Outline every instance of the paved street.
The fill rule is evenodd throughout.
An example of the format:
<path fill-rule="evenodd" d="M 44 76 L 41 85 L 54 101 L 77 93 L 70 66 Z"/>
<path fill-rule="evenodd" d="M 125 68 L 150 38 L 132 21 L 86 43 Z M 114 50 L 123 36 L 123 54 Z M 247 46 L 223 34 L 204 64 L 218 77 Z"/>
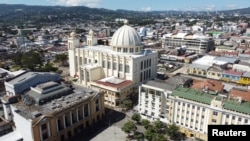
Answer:
<path fill-rule="evenodd" d="M 109 127 L 99 134 L 90 140 L 91 141 L 126 141 L 126 138 L 127 134 L 121 130 L 122 129 L 114 125 L 113 125 Z"/>

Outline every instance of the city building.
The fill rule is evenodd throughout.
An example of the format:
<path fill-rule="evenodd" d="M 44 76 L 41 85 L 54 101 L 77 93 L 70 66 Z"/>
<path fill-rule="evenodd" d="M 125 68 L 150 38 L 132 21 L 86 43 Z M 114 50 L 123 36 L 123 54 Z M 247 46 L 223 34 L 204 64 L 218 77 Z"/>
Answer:
<path fill-rule="evenodd" d="M 208 91 L 204 90 L 197 90 L 187 87 L 183 85 L 175 85 L 175 87 L 166 83 L 165 81 L 153 81 L 148 84 L 144 84 L 140 86 L 139 97 L 139 112 L 142 116 L 144 118 L 151 120 L 159 120 L 168 124 L 174 123 L 180 126 L 181 132 L 188 136 L 199 138 L 203 140 L 207 141 L 207 137 L 208 125 L 223 125 L 230 124 L 241 125 L 250 124 L 250 103 L 242 100 L 240 101 L 237 99 L 229 99 L 223 95 Z"/>
<path fill-rule="evenodd" d="M 22 93 L 26 90 L 33 86 L 37 85 L 37 84 L 49 81 L 58 81 L 60 80 L 60 76 L 58 73 L 46 72 L 34 72 L 24 71 L 24 72 L 16 76 L 9 80 L 4 82 L 6 91 L 6 95 L 11 96 L 15 96 Z"/>
<path fill-rule="evenodd" d="M 15 130 L 12 134 L 12 136 L 25 141 L 40 141 L 49 140 L 64 141 L 69 139 L 81 131 L 85 129 L 91 125 L 97 122 L 103 118 L 105 114 L 104 103 L 104 97 L 101 93 L 88 89 L 76 86 L 70 87 L 66 85 L 57 83 L 58 82 L 48 81 L 50 82 L 41 83 L 33 87 L 15 102 L 10 104 L 11 113 L 13 114 L 13 122 L 15 125 Z M 0 139 L 6 139 L 10 140 L 9 135 L 0 137 Z M 8 98 L 6 95 L 3 99 Z"/>
<path fill-rule="evenodd" d="M 214 40 L 210 37 L 204 35 L 187 33 L 171 33 L 163 35 L 162 40 L 162 46 L 163 48 L 172 47 L 184 47 L 189 52 L 195 52 L 201 54 L 207 53 L 208 52 L 214 49 Z"/>
<path fill-rule="evenodd" d="M 142 50 L 143 46 L 142 45 L 141 38 L 135 29 L 129 26 L 127 19 L 124 25 L 117 30 L 113 35 L 109 46 L 105 45 L 97 45 L 96 38 L 95 34 L 91 31 L 87 37 L 87 46 L 82 46 L 79 40 L 74 32 L 70 33 L 70 37 L 68 40 L 68 52 L 69 58 L 70 76 L 75 78 L 79 84 L 83 86 L 92 88 L 96 90 L 99 90 L 105 93 L 105 104 L 112 106 L 117 106 L 123 102 L 123 100 L 130 97 L 130 95 L 138 92 L 138 86 L 148 80 L 152 79 L 156 77 L 158 53 L 156 51 L 146 50 Z"/>

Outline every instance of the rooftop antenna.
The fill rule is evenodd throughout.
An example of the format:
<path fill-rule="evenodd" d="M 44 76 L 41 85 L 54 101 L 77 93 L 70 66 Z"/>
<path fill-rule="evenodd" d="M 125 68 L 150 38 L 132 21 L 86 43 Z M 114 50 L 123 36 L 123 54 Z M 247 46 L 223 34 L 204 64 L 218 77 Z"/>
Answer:
<path fill-rule="evenodd" d="M 28 95 L 24 95 L 22 98 L 23 103 L 28 107 L 28 113 L 30 118 L 31 118 L 31 114 L 30 107 L 33 103 L 34 99 L 33 101 L 33 98 Z"/>

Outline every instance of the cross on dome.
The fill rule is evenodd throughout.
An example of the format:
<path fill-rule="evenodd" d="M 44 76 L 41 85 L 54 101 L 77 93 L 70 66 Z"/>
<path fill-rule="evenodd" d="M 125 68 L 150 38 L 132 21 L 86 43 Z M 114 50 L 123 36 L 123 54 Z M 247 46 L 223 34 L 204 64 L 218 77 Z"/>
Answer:
<path fill-rule="evenodd" d="M 125 26 L 126 24 L 127 26 L 129 22 L 126 18 L 124 21 Z"/>

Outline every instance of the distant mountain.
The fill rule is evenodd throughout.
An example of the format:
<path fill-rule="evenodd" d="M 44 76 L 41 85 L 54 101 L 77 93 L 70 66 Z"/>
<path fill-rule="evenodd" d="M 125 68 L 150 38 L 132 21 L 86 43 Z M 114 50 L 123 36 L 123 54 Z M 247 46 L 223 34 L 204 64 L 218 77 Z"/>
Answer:
<path fill-rule="evenodd" d="M 157 11 L 135 11 L 119 9 L 117 10 L 112 10 L 101 8 L 91 8 L 84 6 L 74 6 L 70 7 L 62 6 L 34 6 L 18 4 L 0 4 L 0 23 L 2 23 L 10 25 L 23 23 L 29 20 L 29 23 L 36 23 L 34 24 L 43 23 L 52 23 L 50 24 L 68 21 L 72 21 L 76 20 L 81 22 L 91 20 L 89 21 L 101 20 L 110 21 L 116 18 L 122 18 L 133 19 L 137 22 L 144 18 L 152 20 L 161 17 L 158 15 L 165 14 L 175 14 L 195 13 L 195 11 Z M 250 8 L 245 8 L 241 9 L 219 11 L 221 12 L 229 14 L 231 13 L 250 14 Z"/>
<path fill-rule="evenodd" d="M 224 10 L 219 12 L 221 12 L 230 14 L 231 13 L 232 14 L 233 13 L 246 14 L 250 14 L 250 7 L 246 8 L 237 9 L 229 10 Z"/>

